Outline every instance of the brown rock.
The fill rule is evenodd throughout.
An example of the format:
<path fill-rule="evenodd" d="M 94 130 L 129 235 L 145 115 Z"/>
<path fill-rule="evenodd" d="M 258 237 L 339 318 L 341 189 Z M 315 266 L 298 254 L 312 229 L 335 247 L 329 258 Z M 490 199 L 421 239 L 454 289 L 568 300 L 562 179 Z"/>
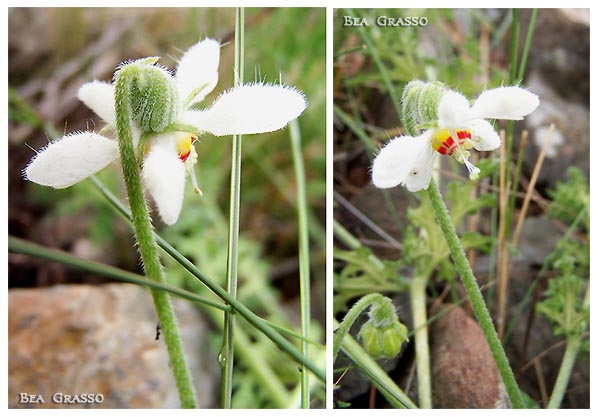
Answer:
<path fill-rule="evenodd" d="M 134 285 L 113 284 L 102 286 L 60 286 L 38 289 L 16 289 L 9 292 L 9 408 L 163 408 L 179 407 L 179 401 L 163 338 L 156 340 L 157 319 L 149 292 Z M 217 358 L 200 354 L 208 349 L 206 338 L 200 336 L 206 333 L 206 326 L 197 312 L 189 302 L 173 300 L 195 385 L 202 388 L 197 395 L 200 407 L 214 407 L 214 382 L 218 369 Z M 68 404 L 53 402 L 54 394 L 74 395 L 87 394 L 102 394 L 102 403 Z M 24 404 L 20 399 L 23 393 L 43 398 L 44 402 Z"/>
<path fill-rule="evenodd" d="M 509 404 L 504 386 L 484 336 L 478 324 L 465 313 L 461 308 L 443 305 L 442 310 L 447 310 L 439 319 L 433 322 L 430 328 L 430 340 L 432 375 L 432 400 L 435 408 L 507 408 Z"/>

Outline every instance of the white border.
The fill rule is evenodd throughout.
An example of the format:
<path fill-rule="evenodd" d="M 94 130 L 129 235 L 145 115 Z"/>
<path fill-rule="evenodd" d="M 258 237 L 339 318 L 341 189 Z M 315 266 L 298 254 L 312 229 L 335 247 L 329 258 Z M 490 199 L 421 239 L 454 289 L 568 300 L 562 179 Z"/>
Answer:
<path fill-rule="evenodd" d="M 596 12 L 591 1 L 573 1 L 569 2 L 552 0 L 540 1 L 527 0 L 498 2 L 482 1 L 475 2 L 457 1 L 452 3 L 428 0 L 396 1 L 325 0 L 283 1 L 200 1 L 122 1 L 110 0 L 100 1 L 94 0 L 83 3 L 79 1 L 21 1 L 7 0 L 7 6 L 2 9 L 4 26 L 3 35 L 3 45 L 7 49 L 8 29 L 8 7 L 219 7 L 327 7 L 327 65 L 326 69 L 327 81 L 327 174 L 327 284 L 327 353 L 328 388 L 327 410 L 290 411 L 294 414 L 309 412 L 313 415 L 328 415 L 332 407 L 332 365 L 331 361 L 333 268 L 332 263 L 332 236 L 333 204 L 332 200 L 333 180 L 332 162 L 333 152 L 333 109 L 332 105 L 333 69 L 333 9 L 370 6 L 397 8 L 401 6 L 408 8 L 442 7 L 447 8 L 473 7 L 480 8 L 497 7 L 504 8 L 514 7 L 523 8 L 538 7 L 543 8 L 578 7 L 591 9 L 591 41 L 590 74 L 597 75 L 598 65 L 598 54 L 597 31 L 595 25 Z M 598 185 L 597 170 L 593 167 L 597 161 L 598 139 L 594 136 L 598 131 L 598 117 L 591 117 L 591 144 L 590 173 L 592 217 L 597 206 Z M 2 365 L 4 371 L 1 385 L 3 406 L 7 407 L 8 380 L 7 369 L 7 324 L 5 307 L 2 312 L 3 319 L 1 323 L 4 339 L 2 350 L 5 360 Z M 591 361 L 590 399 L 591 409 L 595 409 L 597 405 L 595 394 L 597 370 L 596 344 L 594 340 L 595 331 L 591 331 L 591 344 L 592 348 Z M 597 297 L 595 289 L 599 278 L 596 261 L 591 264 L 591 286 L 592 312 L 591 327 L 596 327 L 597 320 L 593 304 Z M 482 410 L 453 410 L 433 411 L 419 410 L 414 412 L 421 414 L 437 413 L 449 416 L 471 414 L 481 415 Z M 591 75 L 591 113 L 596 116 L 598 81 Z M 163 415 L 163 410 L 124 410 L 119 412 L 138 415 Z M 596 242 L 596 219 L 592 218 L 592 233 L 591 250 L 593 255 L 598 253 Z M 567 414 L 563 411 L 530 410 L 519 413 L 552 415 Z M 81 410 L 43 410 L 58 415 L 73 414 L 81 415 Z M 242 412 L 241 410 L 209 410 L 210 414 L 230 415 Z M 8 113 L 6 84 L 4 84 L 2 106 L 4 116 Z M 4 80 L 8 79 L 7 50 L 2 56 Z M 332 412 L 351 415 L 364 415 L 364 410 L 340 410 Z M 568 410 L 569 415 L 591 415 L 591 410 Z M 7 414 L 17 413 L 22 414 L 39 413 L 39 410 L 11 410 Z M 402 412 L 397 410 L 376 410 L 377 415 L 388 415 Z M 7 277 L 7 251 L 2 251 L 6 262 L 2 263 L 3 277 Z M 6 141 L 8 136 L 7 117 L 3 116 L 2 121 Z M 3 247 L 6 248 L 7 224 L 5 221 L 2 225 L 5 232 L 2 237 Z M 512 415 L 512 411 L 491 410 L 490 413 Z M 7 292 L 5 286 L 2 292 L 2 299 L 7 307 Z M 8 183 L 6 170 L 1 170 L 4 185 Z M 8 214 L 7 202 L 1 206 L 6 219 Z M 279 410 L 261 410 L 261 414 L 279 413 Z M 7 147 L 4 147 L 4 160 L 6 168 L 8 159 Z M 105 414 L 105 410 L 88 410 L 92 414 Z"/>

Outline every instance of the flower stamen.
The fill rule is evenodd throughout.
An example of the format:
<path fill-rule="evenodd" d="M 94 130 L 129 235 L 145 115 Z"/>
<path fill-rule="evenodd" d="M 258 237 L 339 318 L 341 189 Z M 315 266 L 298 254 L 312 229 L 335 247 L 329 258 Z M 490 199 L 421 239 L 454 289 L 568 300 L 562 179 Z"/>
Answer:
<path fill-rule="evenodd" d="M 465 159 L 464 163 L 467 168 L 469 172 L 469 177 L 471 180 L 475 180 L 479 178 L 480 169 L 478 168 L 469 161 Z"/>

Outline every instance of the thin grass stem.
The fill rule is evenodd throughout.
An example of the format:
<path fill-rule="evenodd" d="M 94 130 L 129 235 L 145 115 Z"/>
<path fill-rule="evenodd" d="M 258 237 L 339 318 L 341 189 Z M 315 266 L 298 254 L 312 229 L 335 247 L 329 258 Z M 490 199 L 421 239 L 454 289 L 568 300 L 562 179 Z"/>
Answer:
<path fill-rule="evenodd" d="M 238 253 L 241 181 L 241 169 L 242 135 L 234 135 L 232 143 L 232 155 L 230 197 L 229 229 L 228 242 L 227 271 L 227 278 L 226 282 L 227 290 L 231 297 L 236 298 L 237 294 L 238 266 Z M 223 344 L 218 358 L 222 369 L 221 376 L 221 406 L 225 409 L 231 408 L 232 400 L 234 357 L 235 352 L 234 345 L 234 315 L 226 312 L 224 317 Z M 243 83 L 244 73 L 244 8 L 236 8 L 236 17 L 234 49 L 234 63 L 235 85 L 239 86 Z"/>
<path fill-rule="evenodd" d="M 326 376 L 324 371 L 302 355 L 293 345 L 276 331 L 263 319 L 257 315 L 237 299 L 230 296 L 228 292 L 218 284 L 214 280 L 204 273 L 159 235 L 155 231 L 154 235 L 158 246 L 162 249 L 173 259 L 217 296 L 230 306 L 253 326 L 259 330 L 282 350 L 288 354 L 293 360 L 299 364 L 304 364 L 321 382 L 326 382 Z M 94 184 L 114 209 L 131 223 L 131 215 L 128 209 L 94 176 L 90 177 Z"/>
<path fill-rule="evenodd" d="M 300 291 L 301 321 L 301 332 L 304 338 L 310 338 L 309 334 L 311 317 L 310 310 L 310 261 L 309 242 L 308 219 L 308 207 L 306 191 L 306 182 L 302 150 L 301 134 L 297 120 L 293 120 L 290 124 L 290 135 L 297 187 L 298 225 L 298 245 L 299 261 Z M 305 367 L 301 365 L 301 408 L 305 409 L 310 408 L 310 392 L 309 375 Z M 308 358 L 309 355 L 309 344 L 305 341 L 301 341 L 301 353 Z"/>
<path fill-rule="evenodd" d="M 47 248 L 25 240 L 11 236 L 8 237 L 8 249 L 10 253 L 15 253 L 22 254 L 60 263 L 72 267 L 104 276 L 119 281 L 138 285 L 143 287 L 156 289 L 170 293 L 180 298 L 224 311 L 230 311 L 231 307 L 205 299 L 192 292 L 148 279 L 143 276 L 108 265 L 76 257 L 65 252 Z"/>

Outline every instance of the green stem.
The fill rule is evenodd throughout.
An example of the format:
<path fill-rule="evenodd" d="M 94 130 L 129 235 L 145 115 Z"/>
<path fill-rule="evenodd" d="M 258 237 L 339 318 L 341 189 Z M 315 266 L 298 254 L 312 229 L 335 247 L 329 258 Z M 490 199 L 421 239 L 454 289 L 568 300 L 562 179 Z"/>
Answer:
<path fill-rule="evenodd" d="M 580 349 L 582 340 L 580 336 L 567 337 L 566 348 L 558 375 L 549 401 L 547 407 L 549 409 L 558 409 L 562 401 L 571 375 L 579 349 Z"/>
<path fill-rule="evenodd" d="M 233 135 L 230 195 L 230 209 L 227 266 L 227 291 L 235 299 L 237 292 L 239 223 L 240 211 L 241 177 L 241 167 L 242 135 Z M 231 408 L 234 358 L 234 315 L 224 312 L 224 328 L 223 343 L 219 359 L 222 368 L 221 393 L 221 402 L 222 408 Z M 244 45 L 244 8 L 236 8 L 235 42 L 235 58 L 234 63 L 235 85 L 238 86 L 242 84 L 244 59 L 243 55 Z"/>
<path fill-rule="evenodd" d="M 512 10 L 511 35 L 511 40 L 509 54 L 510 59 L 509 68 L 509 85 L 514 85 L 517 80 L 518 68 L 519 33 L 519 22 L 518 15 L 519 11 L 516 8 Z M 510 179 L 513 143 L 513 139 L 514 121 L 510 120 L 507 122 L 506 135 L 506 155 L 505 178 Z M 506 210 L 505 215 L 505 236 L 509 236 L 513 207 L 512 205 L 509 205 Z M 510 202 L 514 204 L 514 199 Z"/>
<path fill-rule="evenodd" d="M 364 296 L 355 303 L 347 312 L 334 334 L 333 349 L 333 362 L 335 362 L 344 338 L 349 332 L 353 324 L 363 311 L 367 309 L 372 304 L 384 298 L 384 296 L 378 293 L 373 293 Z"/>
<path fill-rule="evenodd" d="M 257 315 L 237 299 L 230 296 L 230 294 L 210 277 L 203 272 L 159 235 L 155 231 L 154 235 L 159 247 L 162 249 L 173 259 L 217 296 L 230 306 L 253 326 L 259 330 L 283 351 L 287 353 L 293 360 L 299 364 L 303 364 L 323 382 L 326 382 L 325 372 L 301 354 L 288 340 L 283 337 L 263 319 Z M 91 178 L 97 188 L 107 199 L 113 208 L 131 222 L 131 214 L 123 204 L 96 178 L 92 176 Z"/>
<path fill-rule="evenodd" d="M 445 204 L 436 183 L 432 180 L 427 190 L 428 195 L 438 222 L 448 244 L 457 271 L 461 279 L 466 292 L 471 302 L 474 312 L 486 339 L 508 393 L 513 408 L 524 408 L 524 403 L 518 386 L 503 347 L 494 327 L 492 320 L 468 261 Z"/>
<path fill-rule="evenodd" d="M 515 208 L 517 191 L 519 187 L 519 180 L 521 172 L 524 148 L 522 143 L 520 146 L 512 182 L 512 190 L 506 212 L 505 223 L 505 236 L 509 236 L 511 224 L 512 214 Z M 538 10 L 533 8 L 529 23 L 518 72 L 515 78 L 510 81 L 510 85 L 513 85 L 514 83 L 521 84 L 525 75 L 526 65 L 535 27 Z M 512 155 L 513 134 L 514 122 L 510 120 L 507 125 L 507 156 Z M 512 77 L 516 70 L 517 66 L 517 55 L 516 51 L 511 56 L 511 60 L 510 69 Z M 513 11 L 513 23 L 516 19 L 517 23 L 513 25 L 513 37 L 516 29 L 517 33 L 516 37 L 518 41 L 518 11 Z M 510 178 L 511 163 L 510 165 L 511 158 L 508 158 L 506 168 L 506 178 Z M 518 44 L 514 47 L 518 50 Z"/>
<path fill-rule="evenodd" d="M 538 10 L 533 8 L 529 23 L 525 42 L 522 53 L 521 60 L 517 77 L 519 84 L 522 82 L 525 72 L 527 61 L 528 55 L 534 31 Z"/>
<path fill-rule="evenodd" d="M 108 265 L 76 257 L 65 252 L 47 248 L 25 240 L 11 236 L 8 237 L 8 249 L 10 253 L 16 253 L 23 254 L 60 263 L 69 266 L 104 276 L 119 281 L 168 292 L 180 298 L 195 302 L 224 311 L 230 311 L 231 307 L 205 299 L 192 292 L 148 279 L 140 275 Z"/>
<path fill-rule="evenodd" d="M 513 85 L 516 80 L 517 72 L 518 51 L 519 47 L 519 28 L 518 9 L 514 8 L 512 11 L 511 36 L 511 41 L 509 53 L 510 54 L 509 85 Z"/>
<path fill-rule="evenodd" d="M 411 305 L 414 329 L 418 384 L 419 407 L 423 409 L 432 409 L 431 380 L 430 360 L 428 334 L 426 303 L 426 286 L 429 275 L 423 274 L 414 276 L 411 282 L 410 290 L 411 298 Z"/>
<path fill-rule="evenodd" d="M 127 193 L 131 209 L 132 220 L 137 244 L 146 275 L 151 279 L 161 284 L 165 282 L 148 210 L 144 196 L 130 123 L 131 119 L 129 104 L 130 87 L 133 79 L 138 76 L 139 68 L 136 64 L 130 64 L 120 69 L 116 77 L 115 90 L 115 108 L 119 151 Z M 151 288 L 151 292 L 169 356 L 171 366 L 179 393 L 182 408 L 196 408 L 195 394 L 190 374 L 188 369 L 176 320 L 168 293 Z"/>
<path fill-rule="evenodd" d="M 310 260 L 308 226 L 308 214 L 305 173 L 302 154 L 301 137 L 297 120 L 293 120 L 290 124 L 290 134 L 297 186 L 298 221 L 299 239 L 298 245 L 299 249 L 300 300 L 301 308 L 301 324 L 302 336 L 308 339 L 310 337 L 309 333 L 311 316 L 310 311 Z M 301 366 L 301 407 L 305 409 L 310 407 L 310 394 L 309 375 L 305 367 Z M 301 341 L 301 353 L 305 356 L 309 357 L 309 344 L 305 341 Z"/>

